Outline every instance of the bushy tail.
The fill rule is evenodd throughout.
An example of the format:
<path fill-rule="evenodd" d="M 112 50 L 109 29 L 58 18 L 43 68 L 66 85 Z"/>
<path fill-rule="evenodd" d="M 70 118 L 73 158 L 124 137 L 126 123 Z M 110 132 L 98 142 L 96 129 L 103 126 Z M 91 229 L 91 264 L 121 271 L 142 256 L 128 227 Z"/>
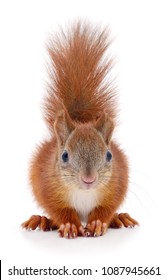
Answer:
<path fill-rule="evenodd" d="M 49 71 L 51 81 L 49 87 L 48 94 L 45 100 L 45 117 L 50 128 L 52 128 L 58 111 L 63 108 L 68 112 L 72 120 L 79 122 L 87 122 L 97 118 L 105 111 L 113 118 L 115 117 L 115 104 L 114 100 L 115 95 L 111 85 L 106 80 L 106 75 L 110 69 L 112 61 L 103 57 L 109 45 L 107 29 L 95 28 L 91 27 L 89 24 L 78 22 L 77 21 L 67 33 L 61 30 L 50 42 L 48 48 L 51 59 L 51 68 Z"/>

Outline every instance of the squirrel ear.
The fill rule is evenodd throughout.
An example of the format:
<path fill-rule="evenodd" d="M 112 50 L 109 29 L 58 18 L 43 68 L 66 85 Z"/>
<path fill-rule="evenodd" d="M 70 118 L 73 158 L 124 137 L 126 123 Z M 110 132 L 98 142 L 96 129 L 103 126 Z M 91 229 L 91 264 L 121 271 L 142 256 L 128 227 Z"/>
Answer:
<path fill-rule="evenodd" d="M 105 113 L 96 121 L 95 127 L 102 135 L 105 140 L 106 144 L 108 145 L 111 139 L 112 133 L 114 129 L 114 124 L 111 118 Z"/>
<path fill-rule="evenodd" d="M 72 122 L 68 114 L 63 110 L 59 111 L 58 111 L 56 119 L 54 123 L 54 130 L 58 140 L 62 146 L 63 145 L 64 145 L 67 139 L 70 134 L 75 128 L 75 127 Z"/>

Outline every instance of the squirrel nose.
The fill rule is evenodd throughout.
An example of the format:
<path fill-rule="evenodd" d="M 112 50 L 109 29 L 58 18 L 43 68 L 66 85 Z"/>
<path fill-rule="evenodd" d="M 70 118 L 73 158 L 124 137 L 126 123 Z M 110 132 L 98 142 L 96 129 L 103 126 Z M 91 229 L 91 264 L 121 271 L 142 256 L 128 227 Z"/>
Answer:
<path fill-rule="evenodd" d="M 94 185 L 95 187 L 95 182 L 97 181 L 98 175 L 96 169 L 91 168 L 89 169 L 81 170 L 79 174 L 79 177 L 80 181 L 82 184 L 81 186 L 84 188 L 89 189 L 93 187 Z"/>
<path fill-rule="evenodd" d="M 91 176 L 92 175 L 88 176 L 84 176 L 84 174 L 81 178 L 84 183 L 86 184 L 90 184 L 94 183 L 95 179 L 96 181 L 96 176 L 95 175 Z"/>

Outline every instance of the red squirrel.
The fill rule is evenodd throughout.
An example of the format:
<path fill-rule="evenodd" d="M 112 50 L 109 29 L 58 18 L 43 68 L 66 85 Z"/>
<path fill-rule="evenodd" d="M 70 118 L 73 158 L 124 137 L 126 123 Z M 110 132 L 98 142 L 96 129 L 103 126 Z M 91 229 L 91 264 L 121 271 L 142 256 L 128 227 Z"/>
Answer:
<path fill-rule="evenodd" d="M 48 45 L 48 50 L 51 60 L 51 66 L 49 73 L 51 80 L 44 102 L 45 116 L 51 135 L 50 140 L 43 142 L 38 148 L 32 159 L 30 167 L 30 180 L 35 198 L 38 203 L 45 211 L 48 217 L 35 215 L 22 224 L 23 228 L 34 230 L 40 228 L 45 231 L 57 229 L 61 237 L 72 238 L 79 236 L 99 236 L 104 235 L 108 228 L 132 227 L 138 223 L 126 213 L 117 214 L 117 210 L 125 198 L 128 186 L 128 163 L 126 155 L 111 138 L 115 127 L 116 109 L 115 92 L 107 81 L 106 77 L 112 65 L 112 60 L 105 57 L 106 51 L 109 46 L 108 32 L 106 28 L 93 27 L 89 24 L 78 22 L 71 26 L 67 32 L 62 31 L 52 39 Z M 85 227 L 81 221 L 86 221 Z"/>

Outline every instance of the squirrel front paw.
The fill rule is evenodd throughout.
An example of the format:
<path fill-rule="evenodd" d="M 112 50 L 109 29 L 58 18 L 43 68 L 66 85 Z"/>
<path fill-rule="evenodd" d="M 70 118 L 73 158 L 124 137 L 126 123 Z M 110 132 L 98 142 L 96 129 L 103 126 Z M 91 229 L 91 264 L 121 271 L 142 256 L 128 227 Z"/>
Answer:
<path fill-rule="evenodd" d="M 83 226 L 82 225 L 78 227 L 74 224 L 69 222 L 65 224 L 61 224 L 58 230 L 60 237 L 71 238 L 76 238 L 78 236 L 85 236 L 85 231 Z"/>
<path fill-rule="evenodd" d="M 85 230 L 85 235 L 89 237 L 91 236 L 92 237 L 98 237 L 104 235 L 106 233 L 107 229 L 108 228 L 107 223 L 103 222 L 99 220 L 93 220 L 92 222 L 87 224 Z"/>

